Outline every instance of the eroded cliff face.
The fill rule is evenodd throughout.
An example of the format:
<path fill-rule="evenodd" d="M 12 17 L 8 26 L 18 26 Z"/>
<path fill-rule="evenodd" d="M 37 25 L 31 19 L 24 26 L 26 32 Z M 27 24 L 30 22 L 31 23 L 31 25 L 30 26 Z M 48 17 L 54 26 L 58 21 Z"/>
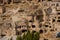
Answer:
<path fill-rule="evenodd" d="M 60 3 L 59 2 L 55 2 L 54 0 L 51 1 L 51 0 L 46 1 L 48 0 L 43 1 L 45 0 L 16 0 L 18 1 L 14 0 L 8 0 L 10 1 L 6 0 L 5 1 L 1 3 L 0 8 L 0 35 L 3 36 L 9 36 L 14 35 L 12 36 L 17 35 L 21 35 L 26 32 L 27 32 L 28 28 L 32 33 L 32 31 L 35 32 L 39 32 L 40 34 L 40 38 L 43 38 L 43 39 L 40 39 L 43 40 L 44 39 L 45 40 L 44 38 L 56 38 L 57 33 L 59 33 L 60 31 Z"/>

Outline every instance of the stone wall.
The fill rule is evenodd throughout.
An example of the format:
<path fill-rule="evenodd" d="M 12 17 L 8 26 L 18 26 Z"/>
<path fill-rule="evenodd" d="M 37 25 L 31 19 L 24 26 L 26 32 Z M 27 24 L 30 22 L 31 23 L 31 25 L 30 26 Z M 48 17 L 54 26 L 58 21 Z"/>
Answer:
<path fill-rule="evenodd" d="M 40 38 L 42 38 L 42 40 L 48 39 L 46 40 L 50 40 L 50 38 L 56 38 L 57 33 L 59 33 L 60 31 L 60 26 L 59 28 L 60 24 L 59 26 L 60 22 L 60 3 L 58 2 L 50 2 L 48 1 L 47 3 L 47 0 L 43 2 L 42 1 L 42 0 L 40 1 L 42 2 L 38 2 L 41 0 L 32 0 L 34 1 L 30 0 L 23 0 L 19 2 L 12 2 L 8 3 L 7 1 L 7 5 L 5 2 L 4 4 L 0 6 L 1 8 L 0 7 L 1 12 L 0 10 L 1 15 L 0 13 L 0 20 L 1 18 L 0 23 L 0 35 L 3 36 L 1 35 L 6 36 L 22 35 L 25 31 L 26 33 L 28 29 L 32 32 L 32 31 L 35 32 L 39 32 L 40 34 Z M 12 0 L 12 1 L 13 1 L 14 0 Z M 44 38 L 45 38 L 45 39 L 44 39 Z"/>

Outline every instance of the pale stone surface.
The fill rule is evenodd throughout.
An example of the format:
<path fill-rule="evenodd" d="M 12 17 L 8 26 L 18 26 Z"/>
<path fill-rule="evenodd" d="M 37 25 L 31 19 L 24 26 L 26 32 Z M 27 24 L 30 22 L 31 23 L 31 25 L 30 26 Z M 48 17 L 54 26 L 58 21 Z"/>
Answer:
<path fill-rule="evenodd" d="M 46 38 L 49 40 L 59 40 L 57 39 L 56 38 L 58 32 L 59 34 L 60 30 L 60 4 L 59 0 L 51 0 L 53 1 L 44 0 L 46 1 L 40 0 L 41 1 L 37 0 L 28 1 L 30 0 L 26 1 L 28 0 L 20 0 L 20 2 L 18 2 L 19 0 L 18 1 L 14 0 L 15 1 L 11 0 L 10 1 L 12 2 L 8 2 L 8 0 L 3 0 L 2 4 L 0 1 L 0 35 L 5 35 L 5 37 L 2 38 L 0 39 L 3 40 L 6 38 L 6 39 L 7 40 L 8 38 L 7 39 L 6 36 L 8 36 L 8 37 L 13 36 L 13 39 L 13 40 L 16 40 L 14 39 L 16 36 L 14 35 L 19 34 L 17 35 L 21 35 L 25 32 L 23 31 L 27 31 L 28 28 L 31 32 L 32 31 L 40 32 L 40 34 L 41 40 L 45 40 L 43 39 Z"/>

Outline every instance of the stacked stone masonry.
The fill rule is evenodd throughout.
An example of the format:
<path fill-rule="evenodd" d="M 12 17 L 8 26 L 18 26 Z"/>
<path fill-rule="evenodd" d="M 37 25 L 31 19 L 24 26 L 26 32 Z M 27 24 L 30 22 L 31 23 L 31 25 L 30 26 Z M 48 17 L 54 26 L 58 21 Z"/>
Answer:
<path fill-rule="evenodd" d="M 49 38 L 56 38 L 58 32 L 59 34 L 60 30 L 60 0 L 1 0 L 0 3 L 0 36 L 8 36 L 21 35 L 25 32 L 27 32 L 28 28 L 32 33 L 32 31 L 35 32 L 39 32 L 40 34 L 40 36 L 41 40 L 52 40 Z"/>

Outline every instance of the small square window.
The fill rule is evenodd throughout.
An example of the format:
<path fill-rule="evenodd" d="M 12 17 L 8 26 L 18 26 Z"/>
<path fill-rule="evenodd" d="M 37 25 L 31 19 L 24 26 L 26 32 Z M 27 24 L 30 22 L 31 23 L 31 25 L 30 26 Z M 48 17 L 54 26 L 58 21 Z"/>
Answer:
<path fill-rule="evenodd" d="M 57 18 L 60 19 L 60 17 Z"/>
<path fill-rule="evenodd" d="M 48 27 L 48 25 L 45 25 L 45 27 Z"/>
<path fill-rule="evenodd" d="M 35 25 L 32 25 L 32 28 L 35 28 Z"/>
<path fill-rule="evenodd" d="M 59 6 L 58 2 L 56 5 L 57 6 Z"/>
<path fill-rule="evenodd" d="M 49 30 L 52 31 L 54 31 L 54 29 Z"/>
<path fill-rule="evenodd" d="M 39 3 L 41 0 L 38 0 Z"/>
<path fill-rule="evenodd" d="M 29 22 L 34 22 L 31 20 L 29 20 Z"/>
<path fill-rule="evenodd" d="M 51 28 L 51 26 L 48 27 Z"/>
<path fill-rule="evenodd" d="M 43 33 L 43 30 L 40 30 L 39 33 Z"/>
<path fill-rule="evenodd" d="M 57 20 L 57 22 L 60 22 L 60 20 Z"/>
<path fill-rule="evenodd" d="M 24 12 L 24 10 L 20 9 L 22 10 L 18 10 L 18 12 Z"/>
<path fill-rule="evenodd" d="M 55 22 L 55 19 L 53 19 L 52 22 Z"/>
<path fill-rule="evenodd" d="M 27 30 L 22 30 L 22 32 L 27 32 Z"/>
<path fill-rule="evenodd" d="M 1 34 L 1 37 L 7 36 L 5 34 Z"/>

